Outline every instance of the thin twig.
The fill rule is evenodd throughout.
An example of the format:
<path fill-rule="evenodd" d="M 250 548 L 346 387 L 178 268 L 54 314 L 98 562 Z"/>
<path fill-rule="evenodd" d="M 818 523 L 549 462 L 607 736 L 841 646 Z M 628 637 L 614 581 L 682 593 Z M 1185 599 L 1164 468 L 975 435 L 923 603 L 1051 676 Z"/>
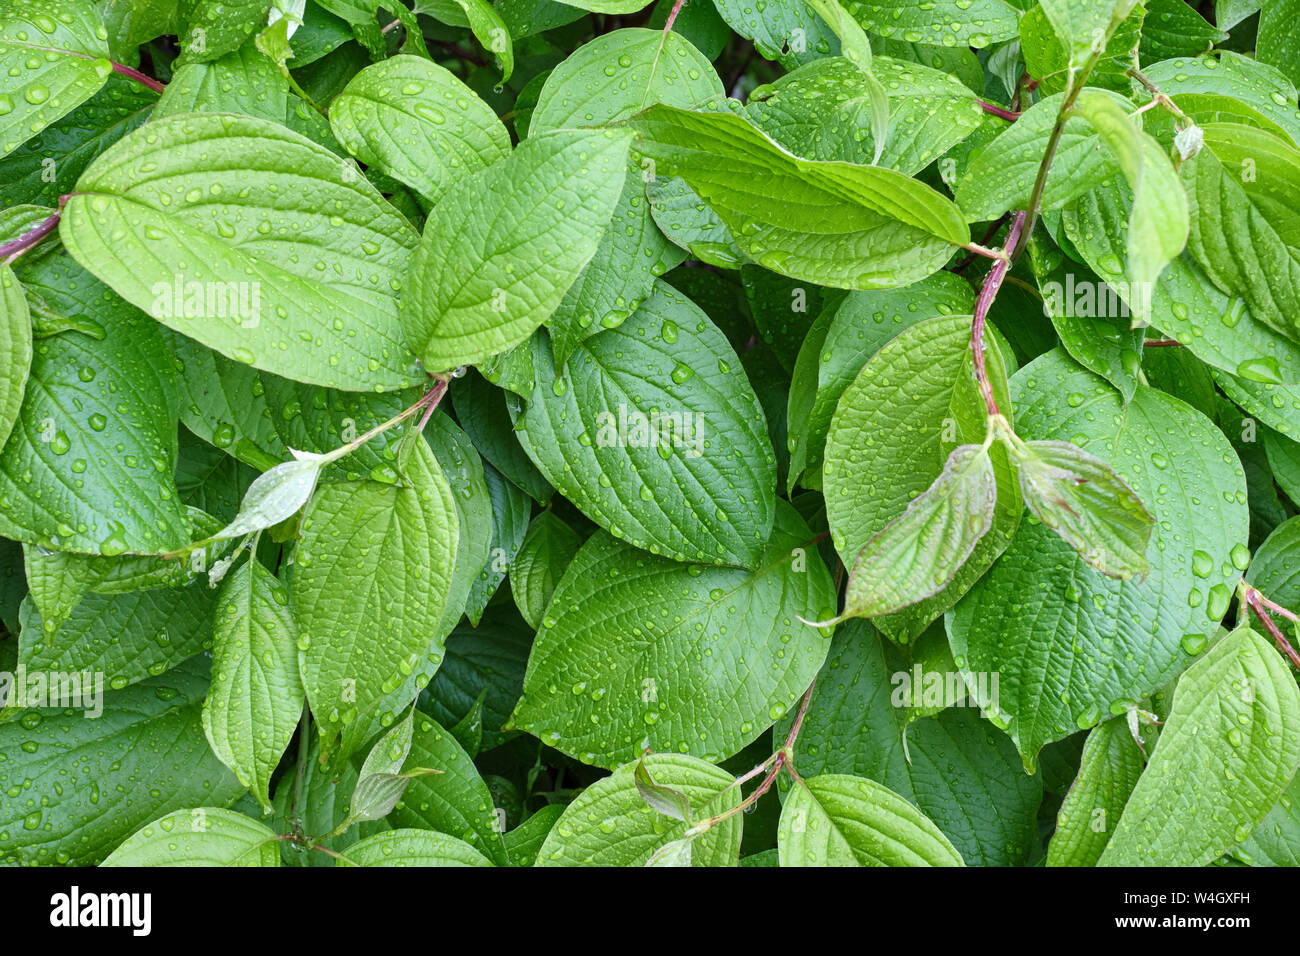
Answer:
<path fill-rule="evenodd" d="M 990 418 L 1000 414 L 986 369 L 984 349 L 984 334 L 988 312 L 1010 266 L 1010 258 L 1005 253 L 994 264 L 982 284 L 975 308 L 971 331 L 971 348 L 976 380 Z M 1026 212 L 1018 212 L 1014 216 L 1004 249 L 1008 251 L 1015 248 L 1028 218 Z"/>

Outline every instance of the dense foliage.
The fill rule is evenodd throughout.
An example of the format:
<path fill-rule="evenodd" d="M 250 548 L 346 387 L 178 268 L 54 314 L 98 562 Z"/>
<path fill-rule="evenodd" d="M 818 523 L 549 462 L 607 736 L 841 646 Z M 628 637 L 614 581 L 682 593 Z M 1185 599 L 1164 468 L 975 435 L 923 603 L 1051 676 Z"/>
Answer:
<path fill-rule="evenodd" d="M 1300 3 L 1287 0 L 669 0 L 0 0 L 0 863 L 133 865 L 1291 865 L 1300 860 L 1300 659 L 1292 645 L 1300 586 Z"/>

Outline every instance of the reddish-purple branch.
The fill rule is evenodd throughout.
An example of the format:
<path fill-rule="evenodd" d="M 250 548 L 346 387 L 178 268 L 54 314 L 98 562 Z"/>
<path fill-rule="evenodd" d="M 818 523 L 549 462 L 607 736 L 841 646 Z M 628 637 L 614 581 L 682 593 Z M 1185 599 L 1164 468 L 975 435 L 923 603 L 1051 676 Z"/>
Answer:
<path fill-rule="evenodd" d="M 999 411 L 986 370 L 983 338 L 988 312 L 1010 266 L 1010 259 L 1005 254 L 995 261 L 981 287 L 975 308 L 971 331 L 971 349 L 977 383 L 990 417 L 998 415 Z M 1026 212 L 1022 211 L 1015 214 L 1003 249 L 1009 251 L 1016 247 L 1026 220 Z"/>
<path fill-rule="evenodd" d="M 1247 587 L 1245 595 L 1246 604 L 1255 614 L 1269 633 L 1281 653 L 1285 655 L 1293 666 L 1300 670 L 1300 656 L 1282 632 L 1273 621 L 1265 605 L 1271 603 L 1252 587 Z"/>
<path fill-rule="evenodd" d="M 120 74 L 136 81 L 156 92 L 160 94 L 164 92 L 166 85 L 144 74 L 139 71 L 119 63 L 114 62 L 113 67 L 114 71 Z"/>
<path fill-rule="evenodd" d="M 18 238 L 0 246 L 0 264 L 6 264 L 39 242 L 57 228 L 62 214 L 57 212 Z"/>
<path fill-rule="evenodd" d="M 1014 121 L 1020 117 L 1021 113 L 1003 108 L 991 103 L 976 99 L 980 106 L 985 112 L 999 117 L 1009 121 Z"/>
<path fill-rule="evenodd" d="M 676 0 L 667 18 L 664 29 L 665 34 L 671 30 L 677 16 L 687 0 Z"/>

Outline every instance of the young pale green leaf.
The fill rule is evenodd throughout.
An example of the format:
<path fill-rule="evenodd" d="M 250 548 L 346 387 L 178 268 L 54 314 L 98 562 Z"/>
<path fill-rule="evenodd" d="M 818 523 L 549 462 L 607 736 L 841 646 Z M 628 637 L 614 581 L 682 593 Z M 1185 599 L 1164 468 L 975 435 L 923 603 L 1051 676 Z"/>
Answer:
<path fill-rule="evenodd" d="M 778 849 L 781 866 L 964 866 L 961 856 L 933 822 L 904 799 L 879 783 L 859 777 L 839 774 L 824 774 L 796 782 L 782 807 L 778 831 Z"/>
<path fill-rule="evenodd" d="M 1010 739 L 982 717 L 950 656 L 926 654 L 926 647 L 947 650 L 942 625 L 928 631 L 909 649 L 882 638 L 868 621 L 854 618 L 837 629 L 825 667 L 819 676 L 796 743 L 794 763 L 804 777 L 841 773 L 876 781 L 916 806 L 940 828 L 969 866 L 1017 866 L 1029 864 L 1039 844 L 1038 813 L 1043 797 L 1042 775 L 1028 776 Z M 784 739 L 795 717 L 791 713 L 775 726 L 775 739 Z M 983 688 L 996 691 L 995 677 L 982 675 Z M 935 714 L 917 720 L 917 705 Z"/>
<path fill-rule="evenodd" d="M 873 66 L 873 60 L 870 42 L 860 24 L 850 16 L 838 0 L 806 0 L 807 4 L 822 18 L 840 40 L 842 56 L 863 71 L 870 71 Z"/>
<path fill-rule="evenodd" d="M 1023 71 L 1038 82 L 1040 91 L 1045 96 L 1066 90 L 1085 64 L 1092 63 L 1086 82 L 1090 86 L 1128 93 L 1131 81 L 1125 70 L 1138 66 L 1137 58 L 1147 11 L 1146 5 L 1120 0 L 1129 12 L 1121 18 L 1122 9 L 1115 9 L 1115 19 L 1106 25 L 1095 27 L 1090 41 L 1078 36 L 1078 47 L 1060 38 L 1042 4 L 1032 5 L 1021 19 L 1019 28 L 1020 56 L 1015 58 L 1016 70 L 1020 70 L 1023 57 Z M 1099 10 L 1088 0 L 1078 12 L 1104 17 L 1111 11 Z M 1014 88 L 1018 75 L 1002 79 L 1008 89 Z M 1058 14 L 1067 4 L 1056 0 Z M 1100 0 L 1104 4 L 1113 7 L 1111 0 Z"/>
<path fill-rule="evenodd" d="M 731 345 L 698 306 L 661 281 L 640 309 L 621 325 L 584 341 L 562 371 L 556 370 L 543 336 L 533 340 L 534 383 L 525 409 L 515 416 L 519 441 L 547 480 L 596 523 L 637 547 L 681 560 L 755 566 L 771 529 L 776 479 L 775 461 L 762 408 Z"/>
<path fill-rule="evenodd" d="M 1174 694 L 1173 707 L 1147 769 L 1137 782 L 1099 866 L 1205 866 L 1251 834 L 1300 768 L 1300 691 L 1288 664 L 1267 640 L 1243 626 L 1218 643 L 1180 678 Z"/>
<path fill-rule="evenodd" d="M 252 792 L 265 811 L 270 812 L 269 783 L 289 743 L 302 713 L 305 695 L 299 671 L 296 624 L 290 611 L 287 591 L 252 553 L 246 561 L 223 580 L 217 597 L 211 685 L 201 713 L 204 730 L 214 752 Z"/>
<path fill-rule="evenodd" d="M 537 854 L 536 866 L 644 866 L 667 845 L 683 840 L 688 825 L 665 817 L 646 802 L 637 787 L 635 773 L 642 764 L 658 783 L 685 796 L 702 820 L 735 807 L 742 796 L 731 775 L 699 758 L 676 754 L 649 754 L 637 762 L 625 764 L 580 793 L 555 823 Z M 735 866 L 739 858 L 743 817 L 736 813 L 693 839 L 691 849 L 692 866 Z"/>
<path fill-rule="evenodd" d="M 1046 866 L 1094 866 L 1103 853 L 1145 766 L 1145 757 L 1129 730 L 1126 720 L 1121 717 L 1108 720 L 1093 728 L 1085 743 L 1078 773 L 1058 812 L 1056 829 L 1048 846 Z"/>
<path fill-rule="evenodd" d="M 1025 502 L 1040 522 L 1058 533 L 1091 567 L 1109 576 L 1121 579 L 1144 576 L 1150 567 L 1146 554 L 1154 520 L 1132 488 L 1105 462 L 1070 443 L 1056 439 L 1010 443 Z"/>
<path fill-rule="evenodd" d="M 276 834 L 265 825 L 242 814 L 217 807 L 199 807 L 178 810 L 151 822 L 132 835 L 100 865 L 108 867 L 275 867 L 281 863 Z"/>
<path fill-rule="evenodd" d="M 941 473 L 926 491 L 910 502 L 903 513 L 870 538 L 854 562 L 846 589 L 844 616 L 873 617 L 891 613 L 929 598 L 948 587 L 978 544 L 993 526 L 997 493 L 997 479 L 988 449 L 980 445 L 961 445 L 951 453 Z"/>
<path fill-rule="evenodd" d="M 396 389 L 414 383 L 417 372 L 399 322 L 396 294 L 418 239 L 407 222 L 372 186 L 333 153 L 278 124 L 251 117 L 193 112 L 156 121 L 119 141 L 86 169 L 64 211 L 59 234 L 73 256 L 123 297 L 164 324 L 236 360 L 297 380 L 350 390 Z"/>
<path fill-rule="evenodd" d="M 154 322 L 124 303 L 64 254 L 50 254 L 28 262 L 21 260 L 17 279 L 57 317 L 72 318 L 81 331 L 60 331 L 35 341 L 30 372 L 18 419 L 0 455 L 0 535 L 51 549 L 109 555 L 165 552 L 189 542 L 188 523 L 172 477 L 176 464 L 176 393 L 170 354 Z"/>
<path fill-rule="evenodd" d="M 9 0 L 0 12 L 0 69 L 8 75 L 0 101 L 0 157 L 9 155 L 30 138 L 81 105 L 101 89 L 113 71 L 104 25 L 95 6 L 74 0 Z"/>
<path fill-rule="evenodd" d="M 997 701 L 987 687 L 979 699 L 1016 742 L 1027 767 L 1032 767 L 1041 746 L 1097 724 L 1113 711 L 1139 702 L 1177 675 L 1204 647 L 1226 612 L 1245 563 L 1248 522 L 1244 473 L 1230 443 L 1200 412 L 1161 391 L 1140 386 L 1127 406 L 1112 386 L 1078 366 L 1058 348 L 1027 365 L 1012 380 L 1018 434 L 1028 440 L 1065 440 L 1106 461 L 1134 491 L 1154 518 L 1148 573 L 1143 579 L 1118 580 L 1095 573 L 1052 529 L 1037 521 L 1023 521 L 1001 559 L 975 584 L 946 620 L 953 654 L 972 687 L 979 675 L 1000 674 Z"/>
<path fill-rule="evenodd" d="M 335 862 L 335 866 L 428 867 L 480 867 L 493 866 L 492 862 L 470 844 L 443 833 L 414 829 L 398 829 L 377 833 L 342 850 L 339 857 Z"/>
<path fill-rule="evenodd" d="M 759 571 L 687 564 L 647 554 L 599 532 L 578 553 L 560 583 L 531 651 L 522 694 L 511 719 L 514 726 L 585 762 L 610 767 L 635 758 L 645 750 L 691 753 L 706 759 L 722 759 L 744 747 L 793 706 L 820 667 L 828 646 L 827 635 L 799 621 L 830 618 L 835 600 L 829 575 L 815 549 L 805 549 L 813 535 L 791 507 L 782 505 Z M 713 653 L 694 652 L 703 640 Z"/>
<path fill-rule="evenodd" d="M 330 126 L 341 143 L 362 162 L 416 189 L 432 204 L 438 203 L 452 187 L 471 174 L 506 158 L 511 150 L 510 136 L 492 109 L 450 71 L 418 56 L 400 55 L 370 66 L 358 73 L 330 106 Z"/>
<path fill-rule="evenodd" d="M 557 585 L 583 542 L 582 538 L 566 523 L 552 512 L 544 511 L 533 520 L 510 568 L 511 591 L 516 605 L 524 619 L 534 630 L 538 629 Z"/>
<path fill-rule="evenodd" d="M 693 838 L 683 838 L 664 845 L 654 852 L 644 865 L 648 867 L 691 867 L 693 855 L 692 846 Z"/>
<path fill-rule="evenodd" d="M 594 254 L 622 189 L 630 137 L 623 133 L 599 130 L 557 130 L 526 139 L 508 159 L 470 177 L 429 216 L 418 253 L 413 259 L 403 298 L 403 322 L 408 336 L 430 372 L 481 362 L 526 340 L 555 310 L 567 290 Z"/>
<path fill-rule="evenodd" d="M 1076 107 L 1087 119 L 1116 158 L 1134 196 L 1128 229 L 1125 275 L 1130 290 L 1149 290 L 1168 262 L 1182 252 L 1188 238 L 1189 216 L 1187 196 L 1164 149 L 1135 125 L 1124 109 L 1108 96 L 1096 91 L 1087 91 L 1079 97 Z M 1149 294 L 1131 295 L 1134 325 L 1148 324 L 1151 318 Z"/>
<path fill-rule="evenodd" d="M 10 834 L 0 845 L 0 863 L 35 865 L 95 865 L 138 829 L 166 814 L 205 803 L 226 804 L 245 790 L 211 752 L 199 722 L 199 705 L 208 685 L 206 664 L 197 658 L 169 672 L 120 691 L 106 691 L 99 700 L 103 715 L 93 720 L 77 707 L 42 709 L 36 717 L 0 723 L 0 796 L 0 831 Z M 67 786 L 68 762 L 75 758 L 85 778 L 85 785 Z M 130 792 L 131 799 L 115 799 Z"/>
<path fill-rule="evenodd" d="M 636 149 L 656 162 L 655 176 L 681 176 L 729 228 L 742 251 L 760 265 L 781 274 L 839 288 L 888 288 L 908 284 L 938 270 L 969 237 L 963 216 L 953 203 L 931 188 L 894 170 L 836 162 L 817 162 L 793 156 L 742 117 L 727 112 L 695 112 L 657 105 L 628 122 L 640 135 Z"/>
<path fill-rule="evenodd" d="M 886 344 L 868 361 L 840 399 L 827 436 L 823 477 L 828 520 L 833 542 L 847 569 L 854 570 L 874 537 L 900 518 L 942 474 L 957 444 L 983 441 L 987 432 L 985 408 L 974 381 L 969 350 L 969 316 L 940 316 L 911 325 Z M 917 635 L 932 619 L 952 607 L 1009 544 L 1023 512 L 1018 486 L 1004 449 L 994 446 L 988 451 L 997 483 L 995 499 L 984 499 L 994 510 L 991 530 L 982 505 L 956 525 L 938 524 L 931 531 L 954 534 L 943 568 L 908 563 L 907 578 L 895 576 L 902 564 L 888 573 L 878 563 L 901 559 L 891 548 L 913 541 L 905 532 L 935 516 L 928 511 L 912 510 L 899 538 L 885 537 L 879 543 L 890 548 L 875 554 L 854 580 L 854 600 L 844 606 L 847 613 L 872 601 L 877 613 L 915 604 L 901 618 L 878 622 L 887 633 L 904 641 Z M 1001 351 L 993 345 L 986 352 L 986 365 L 1000 409 L 1010 410 Z M 981 479 L 973 484 L 943 484 L 944 494 L 925 499 L 918 508 L 956 503 L 946 493 L 965 489 L 969 505 L 990 492 Z M 935 587 L 929 573 L 956 577 Z M 921 589 L 913 596 L 897 589 L 908 585 Z"/>
<path fill-rule="evenodd" d="M 414 707 L 410 712 L 376 743 L 367 756 L 359 772 L 359 777 L 351 798 L 349 819 L 360 822 L 380 819 L 393 810 L 408 786 L 411 778 L 400 773 L 411 750 L 414 728 Z"/>
<path fill-rule="evenodd" d="M 437 632 L 446 604 L 456 552 L 459 526 L 453 494 L 430 448 L 420 440 L 409 463 L 405 483 L 401 487 L 368 480 L 324 485 L 316 492 L 305 514 L 290 574 L 293 609 L 300 628 L 299 655 L 303 682 L 327 757 L 334 750 L 345 727 L 371 712 L 430 654 L 429 637 Z"/>
<path fill-rule="evenodd" d="M 1268 132 L 1236 123 L 1215 123 L 1204 126 L 1204 148 L 1179 170 L 1191 210 L 1191 228 L 1187 246 L 1190 254 L 1218 288 L 1229 295 L 1242 298 L 1254 317 L 1294 340 L 1300 337 L 1300 252 L 1300 217 L 1293 202 L 1278 197 L 1300 194 L 1300 151 Z"/>
<path fill-rule="evenodd" d="M 660 813 L 688 824 L 693 823 L 690 799 L 680 791 L 657 783 L 652 777 L 643 757 L 637 764 L 633 775 L 637 790 L 646 803 Z M 689 865 L 689 855 L 685 865 Z"/>
<path fill-rule="evenodd" d="M 315 488 L 324 462 L 323 456 L 308 452 L 294 452 L 298 457 L 291 461 L 280 463 L 257 477 L 246 491 L 235 519 L 214 535 L 212 540 L 223 540 L 241 537 L 272 527 L 297 513 L 310 499 Z"/>

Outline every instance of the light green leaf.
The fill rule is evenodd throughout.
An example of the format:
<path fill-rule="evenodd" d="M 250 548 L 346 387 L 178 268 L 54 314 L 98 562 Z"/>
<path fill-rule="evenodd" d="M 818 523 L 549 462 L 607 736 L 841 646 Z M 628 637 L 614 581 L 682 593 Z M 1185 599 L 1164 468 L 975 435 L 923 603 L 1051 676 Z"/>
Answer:
<path fill-rule="evenodd" d="M 898 518 L 940 475 L 957 444 L 983 441 L 987 432 L 985 409 L 974 381 L 969 348 L 969 316 L 939 316 L 908 327 L 874 355 L 840 399 L 827 436 L 823 480 L 831 538 L 846 567 L 854 569 L 869 541 Z M 921 632 L 928 622 L 951 607 L 1006 548 L 1019 522 L 1022 506 L 1016 481 L 1003 448 L 994 447 L 989 450 L 997 485 L 993 530 L 976 541 L 964 564 L 958 560 L 957 578 L 934 597 L 930 581 L 918 597 L 930 598 L 894 620 L 879 622 L 886 633 L 905 641 Z M 1012 405 L 1006 395 L 1004 364 L 997 346 L 987 348 L 986 363 L 1000 409 L 1009 414 Z M 904 596 L 890 591 L 874 613 L 895 609 Z M 854 589 L 870 585 L 873 572 L 866 570 L 855 579 Z M 981 527 L 988 531 L 987 518 L 981 514 Z M 912 522 L 923 516 L 913 511 Z"/>
<path fill-rule="evenodd" d="M 1012 457 L 1016 465 L 1024 500 L 1038 520 L 1061 536 L 1092 567 L 1114 578 L 1143 577 L 1151 567 L 1145 558 L 1154 520 L 1136 494 L 1105 462 L 1070 443 L 1056 439 L 1011 443 Z"/>
<path fill-rule="evenodd" d="M 471 174 L 508 157 L 511 147 L 509 134 L 492 109 L 450 71 L 425 59 L 401 54 L 373 65 L 356 74 L 330 106 L 330 126 L 341 143 L 358 159 L 419 191 L 432 205 L 438 203 L 450 188 Z"/>
<path fill-rule="evenodd" d="M 370 714 L 430 653 L 429 638 L 439 627 L 449 589 L 458 536 L 458 522 L 452 493 L 433 454 L 424 442 L 417 443 L 408 467 L 407 483 L 400 487 L 367 480 L 325 485 L 316 492 L 305 514 L 289 577 L 298 627 L 302 680 L 321 736 L 323 752 L 330 755 L 345 727 Z"/>
<path fill-rule="evenodd" d="M 762 410 L 731 346 L 698 307 L 661 281 L 652 295 L 623 325 L 586 340 L 574 353 L 562 375 L 556 373 L 544 339 L 534 340 L 535 383 L 526 408 L 515 417 L 519 441 L 547 480 L 596 523 L 635 546 L 681 560 L 754 566 L 770 532 L 776 479 L 775 462 Z"/>
<path fill-rule="evenodd" d="M 0 449 L 4 446 L 14 425 L 18 420 L 33 358 L 32 329 L 28 304 L 22 287 L 9 266 L 5 264 L 0 266 L 0 363 L 6 371 L 5 381 L 0 392 Z"/>
<path fill-rule="evenodd" d="M 843 774 L 822 774 L 796 783 L 782 807 L 778 833 L 780 866 L 963 866 L 961 856 L 933 822 L 900 796 L 874 781 Z"/>
<path fill-rule="evenodd" d="M 261 27 L 266 25 L 272 0 L 179 0 L 177 8 L 179 23 L 177 33 L 178 42 L 183 52 L 182 60 L 199 62 L 217 59 L 236 50 Z"/>
<path fill-rule="evenodd" d="M 779 3 L 765 3 L 762 8 L 749 0 L 713 0 L 718 13 L 735 33 L 752 41 L 759 54 L 768 60 L 779 60 L 788 70 L 824 56 L 840 53 L 838 37 L 826 22 L 815 14 L 813 8 L 803 0 L 789 0 Z"/>
<path fill-rule="evenodd" d="M 685 564 L 646 554 L 599 532 L 579 551 L 561 581 L 534 644 L 512 725 L 585 762 L 612 768 L 646 750 L 689 753 L 716 761 L 734 755 L 794 705 L 825 659 L 827 635 L 799 621 L 829 618 L 835 599 L 828 571 L 808 544 L 813 536 L 791 507 L 783 506 L 759 571 Z M 703 641 L 712 653 L 696 652 Z"/>
<path fill-rule="evenodd" d="M 851 17 L 838 0 L 806 0 L 807 4 L 822 18 L 840 40 L 842 56 L 861 70 L 870 73 L 873 67 L 873 58 L 870 43 L 860 24 Z M 879 92 L 883 95 L 883 89 Z"/>
<path fill-rule="evenodd" d="M 302 713 L 304 693 L 298 665 L 297 628 L 289 607 L 289 594 L 252 553 L 247 560 L 222 581 L 216 605 L 212 681 L 202 712 L 203 729 L 215 753 L 252 792 L 267 813 L 270 809 L 269 785 L 273 774 L 289 744 Z"/>
<path fill-rule="evenodd" d="M 1204 866 L 1251 835 L 1300 768 L 1300 691 L 1289 666 L 1268 641 L 1243 626 L 1217 644 L 1182 676 L 1174 693 L 1173 708 L 1148 767 L 1138 781 L 1099 865 Z"/>
<path fill-rule="evenodd" d="M 1016 37 L 1019 13 L 1014 4 L 1001 0 L 936 0 L 932 3 L 919 4 L 904 0 L 846 0 L 846 6 L 850 14 L 871 34 L 912 43 L 949 47 L 964 46 L 983 48 L 994 42 Z"/>
<path fill-rule="evenodd" d="M 79 708 L 52 708 L 39 711 L 39 720 L 0 722 L 0 794 L 0 830 L 10 834 L 0 845 L 0 863 L 36 865 L 95 865 L 104 859 L 119 843 L 146 824 L 166 814 L 203 803 L 220 805 L 234 800 L 244 789 L 210 751 L 199 722 L 200 702 L 208 684 L 206 665 L 198 658 L 165 674 L 121 691 L 109 691 L 101 698 L 102 716 L 92 720 Z M 69 762 L 75 759 L 86 781 L 76 787 L 66 785 Z"/>
<path fill-rule="evenodd" d="M 21 263 L 17 278 L 56 316 L 69 317 L 98 335 L 66 330 L 37 340 L 19 418 L 0 455 L 0 535 L 51 549 L 110 555 L 169 551 L 189 542 L 188 525 L 172 477 L 176 464 L 176 394 L 170 355 L 158 329 L 146 316 L 117 299 L 109 290 L 64 255 L 52 254 Z"/>
<path fill-rule="evenodd" d="M 1189 218 L 1188 199 L 1165 151 L 1150 137 L 1135 126 L 1124 109 L 1108 96 L 1097 91 L 1085 91 L 1079 98 L 1076 108 L 1086 117 L 1116 158 L 1134 196 L 1128 229 L 1125 274 L 1130 290 L 1149 290 L 1167 263 L 1182 252 L 1188 238 Z M 1147 324 L 1150 320 L 1150 295 L 1133 295 L 1134 324 Z"/>
<path fill-rule="evenodd" d="M 216 806 L 177 810 L 148 824 L 132 835 L 100 865 L 108 867 L 277 867 L 281 861 L 275 833 L 264 825 L 242 814 Z"/>
<path fill-rule="evenodd" d="M 537 855 L 536 866 L 644 866 L 660 849 L 684 837 L 687 825 L 662 815 L 645 802 L 637 787 L 634 774 L 641 761 L 623 765 L 579 794 L 555 823 Z M 657 782 L 686 796 L 701 820 L 734 807 L 742 797 L 730 774 L 698 758 L 676 754 L 646 754 L 643 764 Z M 735 866 L 739 858 L 743 816 L 736 814 L 694 838 L 692 848 L 692 866 Z"/>
<path fill-rule="evenodd" d="M 94 6 L 72 0 L 8 0 L 0 16 L 0 68 L 9 75 L 0 98 L 0 157 L 12 153 L 25 141 L 82 104 L 102 88 L 113 71 L 104 24 Z"/>
<path fill-rule="evenodd" d="M 359 772 L 358 781 L 352 793 L 349 819 L 359 822 L 381 819 L 394 809 L 412 779 L 400 772 L 411 750 L 414 728 L 414 707 L 410 712 L 376 743 L 367 756 Z"/>
<path fill-rule="evenodd" d="M 835 162 L 815 162 L 791 155 L 743 118 L 730 113 L 694 112 L 657 105 L 628 122 L 640 135 L 636 148 L 657 163 L 656 176 L 681 176 L 728 226 L 742 251 L 760 265 L 780 274 L 840 288 L 888 288 L 907 284 L 937 271 L 969 236 L 960 211 L 946 198 L 926 185 L 893 170 Z"/>
<path fill-rule="evenodd" d="M 1234 857 L 1255 866 L 1294 867 L 1300 865 L 1300 775 L 1290 785 L 1252 834 L 1231 851 Z"/>
<path fill-rule="evenodd" d="M 522 616 L 533 629 L 539 628 L 556 586 L 584 540 L 566 523 L 550 511 L 544 511 L 533 520 L 509 570 L 513 598 Z"/>
<path fill-rule="evenodd" d="M 64 210 L 59 233 L 71 254 L 128 300 L 172 328 L 232 358 L 296 380 L 352 390 L 394 389 L 412 384 L 418 374 L 398 321 L 396 291 L 418 239 L 406 221 L 359 175 L 329 151 L 273 122 L 228 114 L 181 114 L 152 123 L 118 142 L 89 166 Z"/>
<path fill-rule="evenodd" d="M 1050 866 L 1094 866 L 1103 853 L 1145 765 L 1145 758 L 1122 716 L 1102 722 L 1090 732 L 1085 743 L 1078 773 L 1058 812 L 1056 830 L 1049 843 L 1046 864 Z"/>
<path fill-rule="evenodd" d="M 1276 67 L 1236 52 L 1225 50 L 1199 57 L 1179 57 L 1144 66 L 1143 73 L 1165 93 L 1182 106 L 1185 96 L 1217 96 L 1248 107 L 1285 131 L 1294 143 L 1300 143 L 1300 110 L 1296 110 L 1297 90 L 1295 83 Z M 1218 24 L 1223 30 L 1232 28 L 1219 20 Z"/>
<path fill-rule="evenodd" d="M 661 814 L 689 824 L 694 822 L 689 798 L 680 791 L 657 783 L 651 775 L 643 758 L 637 764 L 634 774 L 634 781 L 638 791 L 645 802 Z M 686 861 L 685 865 L 689 865 L 689 853 L 685 853 Z M 689 844 L 689 840 L 680 842 Z"/>
<path fill-rule="evenodd" d="M 442 833 L 413 829 L 400 829 L 377 833 L 343 850 L 335 866 L 426 867 L 438 866 L 463 867 L 482 867 L 494 864 L 468 843 Z"/>
<path fill-rule="evenodd" d="M 557 0 L 566 5 L 591 12 L 606 14 L 628 14 L 637 12 L 647 6 L 650 0 Z"/>
<path fill-rule="evenodd" d="M 1206 124 L 1204 149 L 1183 164 L 1180 173 L 1191 211 L 1191 228 L 1187 245 L 1189 253 L 1217 287 L 1230 296 L 1241 296 L 1255 318 L 1294 340 L 1300 335 L 1296 314 L 1300 305 L 1300 214 L 1292 198 L 1300 191 L 1300 152 L 1277 137 L 1256 128 L 1234 123 Z"/>
<path fill-rule="evenodd" d="M 487 0 L 453 0 L 461 8 L 473 34 L 483 47 L 493 53 L 502 71 L 501 84 L 505 83 L 513 73 L 514 63 L 513 41 L 511 33 L 501 15 Z"/>
<path fill-rule="evenodd" d="M 997 479 L 988 449 L 979 445 L 961 445 L 951 453 L 941 473 L 926 491 L 910 502 L 904 512 L 870 538 L 853 563 L 845 595 L 844 616 L 872 617 L 892 613 L 930 598 L 947 588 L 993 525 L 997 493 Z"/>
<path fill-rule="evenodd" d="M 269 528 L 296 514 L 307 502 L 316 486 L 323 463 L 323 457 L 312 453 L 297 452 L 298 457 L 291 461 L 280 463 L 257 477 L 246 491 L 238 513 L 233 521 L 213 536 L 212 540 L 237 538 Z"/>
<path fill-rule="evenodd" d="M 594 254 L 621 190 L 630 136 L 606 131 L 559 130 L 528 138 L 507 159 L 469 178 L 430 214 L 418 253 L 413 260 L 403 299 L 403 321 L 409 338 L 430 372 L 483 361 L 526 340 L 558 306 L 565 292 Z"/>
<path fill-rule="evenodd" d="M 1150 695 L 1186 667 L 1226 613 L 1240 570 L 1233 566 L 1235 550 L 1246 543 L 1248 520 L 1243 470 L 1226 438 L 1200 413 L 1165 393 L 1141 386 L 1128 406 L 1108 383 L 1078 366 L 1058 348 L 1027 365 L 1012 379 L 1017 434 L 1028 440 L 1067 440 L 1108 463 L 1137 494 L 1154 518 L 1153 541 L 1146 554 L 1152 568 L 1143 580 L 1120 581 L 1094 573 L 1056 533 L 1037 521 L 1023 521 L 1006 552 L 956 607 L 946 621 L 954 657 L 971 686 L 979 674 L 1000 674 L 996 721 L 1008 731 L 1029 768 L 1043 744 L 1092 726 Z M 980 705 L 994 703 L 986 691 Z"/>
<path fill-rule="evenodd" d="M 177 68 L 153 114 L 155 120 L 182 113 L 199 112 L 240 113 L 284 124 L 289 107 L 288 84 L 274 62 L 251 43 L 247 43 L 237 49 L 216 59 L 203 61 L 189 60 Z"/>
<path fill-rule="evenodd" d="M 1072 73 L 1084 64 L 1092 54 L 1104 49 L 1111 36 L 1136 4 L 1136 0 L 1040 0 L 1039 4 L 1053 28 L 1067 55 L 1069 68 Z"/>

